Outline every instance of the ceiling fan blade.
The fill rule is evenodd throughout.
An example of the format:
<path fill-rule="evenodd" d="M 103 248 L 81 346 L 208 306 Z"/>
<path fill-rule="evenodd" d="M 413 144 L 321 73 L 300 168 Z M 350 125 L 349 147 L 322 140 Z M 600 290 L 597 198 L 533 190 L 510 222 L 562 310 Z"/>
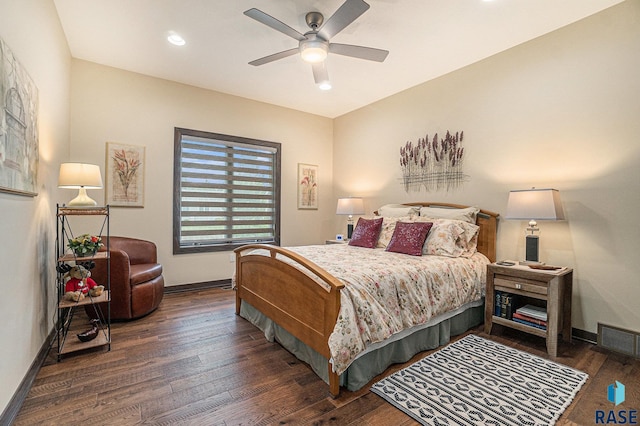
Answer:
<path fill-rule="evenodd" d="M 251 65 L 258 66 L 262 65 L 281 59 L 294 55 L 299 52 L 298 48 L 291 49 L 280 52 L 257 59 L 248 63 Z"/>
<path fill-rule="evenodd" d="M 329 40 L 345 28 L 370 8 L 370 6 L 362 0 L 347 0 L 339 8 L 325 23 L 320 29 L 319 33 L 325 40 Z"/>
<path fill-rule="evenodd" d="M 327 83 L 329 82 L 329 78 L 327 69 L 326 65 L 326 61 L 321 62 L 312 64 L 312 68 L 313 72 L 314 80 L 316 84 Z"/>
<path fill-rule="evenodd" d="M 330 43 L 329 50 L 331 53 L 373 61 L 382 62 L 384 61 L 389 53 L 389 51 L 385 50 L 361 46 L 342 44 L 334 43 Z"/>
<path fill-rule="evenodd" d="M 267 26 L 293 38 L 299 41 L 305 40 L 305 36 L 294 29 L 273 17 L 258 9 L 252 8 L 244 12 L 245 15 L 256 20 L 261 23 Z"/>

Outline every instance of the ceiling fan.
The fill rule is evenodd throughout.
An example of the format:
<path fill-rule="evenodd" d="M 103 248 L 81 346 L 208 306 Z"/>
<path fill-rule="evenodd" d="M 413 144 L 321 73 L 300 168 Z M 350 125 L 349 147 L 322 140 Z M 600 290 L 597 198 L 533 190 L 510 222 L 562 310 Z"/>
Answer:
<path fill-rule="evenodd" d="M 250 65 L 259 66 L 300 53 L 302 59 L 312 64 L 312 68 L 315 82 L 320 88 L 325 90 L 331 88 L 325 60 L 329 52 L 331 53 L 373 61 L 384 62 L 389 52 L 385 50 L 361 46 L 335 43 L 331 43 L 330 39 L 349 25 L 370 8 L 369 4 L 362 0 L 346 0 L 330 18 L 325 21 L 323 15 L 318 12 L 310 12 L 306 14 L 305 19 L 311 30 L 303 34 L 273 17 L 258 9 L 254 8 L 247 10 L 244 14 L 286 35 L 298 40 L 299 44 L 297 48 L 290 49 L 263 57 L 250 62 Z"/>

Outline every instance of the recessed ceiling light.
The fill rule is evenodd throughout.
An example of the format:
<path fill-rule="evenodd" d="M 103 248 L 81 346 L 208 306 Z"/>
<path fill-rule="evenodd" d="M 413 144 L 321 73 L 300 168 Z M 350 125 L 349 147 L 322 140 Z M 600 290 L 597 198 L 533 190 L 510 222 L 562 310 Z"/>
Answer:
<path fill-rule="evenodd" d="M 329 90 L 333 87 L 329 81 L 325 81 L 320 83 L 319 84 L 318 86 L 320 90 L 325 90 L 323 91 Z"/>
<path fill-rule="evenodd" d="M 178 34 L 174 32 L 170 32 L 169 37 L 168 35 L 167 39 L 170 43 L 178 46 L 182 46 L 186 44 L 186 41 Z"/>

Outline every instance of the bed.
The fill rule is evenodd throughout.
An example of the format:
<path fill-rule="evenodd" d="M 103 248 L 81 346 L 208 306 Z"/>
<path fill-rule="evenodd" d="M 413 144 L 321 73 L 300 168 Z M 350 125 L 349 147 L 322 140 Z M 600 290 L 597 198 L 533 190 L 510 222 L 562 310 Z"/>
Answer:
<path fill-rule="evenodd" d="M 419 352 L 446 344 L 450 338 L 482 323 L 486 264 L 495 260 L 495 249 L 498 214 L 480 209 L 472 217 L 476 230 L 473 252 L 462 257 L 430 255 L 414 256 L 386 251 L 391 230 L 397 222 L 436 222 L 449 223 L 449 219 L 432 219 L 425 216 L 394 214 L 406 207 L 413 211 L 468 211 L 471 207 L 456 204 L 430 203 L 408 203 L 385 210 L 395 215 L 388 218 L 381 209 L 378 221 L 384 220 L 387 240 L 382 245 L 384 231 L 380 234 L 376 248 L 357 247 L 345 244 L 285 248 L 258 244 L 247 245 L 236 249 L 236 270 L 233 281 L 236 294 L 236 313 L 261 329 L 269 341 L 276 341 L 312 368 L 328 384 L 331 395 L 338 397 L 341 385 L 350 390 L 357 390 L 392 364 L 406 361 Z M 438 291 L 444 293 L 445 307 L 431 307 L 421 301 L 413 303 L 415 288 L 406 284 L 415 275 L 421 284 L 425 280 L 435 280 Z M 378 304 L 391 305 L 390 311 L 407 309 L 396 319 L 361 312 L 375 310 Z M 391 284 L 391 289 L 383 287 L 381 275 L 399 276 L 404 291 L 397 290 L 398 284 Z M 441 268 L 434 278 L 422 277 L 423 264 L 433 264 Z M 440 290 L 440 281 L 456 282 L 454 287 L 465 291 Z M 406 300 L 395 306 L 391 295 L 396 293 Z M 387 274 L 395 264 L 409 269 Z M 432 292 L 420 290 L 428 300 L 437 299 Z M 355 294 L 363 295 L 364 303 L 351 301 Z M 373 292 L 382 299 L 368 303 Z M 354 271 L 361 263 L 367 271 Z M 352 315 L 359 318 L 347 321 Z M 428 238 L 435 233 L 432 228 Z"/>

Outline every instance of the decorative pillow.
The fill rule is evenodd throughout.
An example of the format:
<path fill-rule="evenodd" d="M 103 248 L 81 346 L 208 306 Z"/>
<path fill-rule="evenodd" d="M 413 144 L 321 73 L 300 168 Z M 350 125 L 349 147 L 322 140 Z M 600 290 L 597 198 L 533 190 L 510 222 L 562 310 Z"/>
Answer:
<path fill-rule="evenodd" d="M 469 257 L 475 253 L 477 244 L 477 238 L 479 226 L 458 220 L 444 219 L 429 219 L 420 217 L 419 221 L 424 222 L 433 222 L 433 226 L 427 237 L 423 250 L 423 254 L 446 256 L 451 257 Z"/>
<path fill-rule="evenodd" d="M 423 253 L 429 255 L 438 255 L 452 257 L 458 257 L 464 252 L 463 248 L 458 246 L 456 242 L 464 232 L 464 229 L 455 221 L 439 219 L 430 219 L 422 218 L 419 220 L 432 220 L 433 226 L 427 238 L 424 246 Z"/>
<path fill-rule="evenodd" d="M 404 216 L 402 217 L 383 217 L 383 221 L 381 230 L 377 244 L 377 248 L 386 248 L 391 240 L 397 223 L 400 221 L 407 222 L 411 221 L 411 216 Z"/>
<path fill-rule="evenodd" d="M 476 207 L 471 207 L 462 209 L 450 208 L 424 207 L 420 207 L 420 217 L 435 218 L 446 219 L 461 220 L 472 224 L 476 224 L 476 217 L 480 209 Z"/>
<path fill-rule="evenodd" d="M 463 246 L 464 250 L 460 257 L 470 257 L 477 251 L 478 235 L 479 226 L 477 230 L 471 234 L 474 235 L 466 242 L 468 243 L 464 244 L 464 239 L 459 240 L 460 245 Z M 468 236 L 471 232 L 465 231 L 465 236 Z"/>
<path fill-rule="evenodd" d="M 428 234 L 433 225 L 431 222 L 397 222 L 395 228 L 393 235 L 390 242 L 386 248 L 386 251 L 401 253 L 416 256 L 421 256 L 424 244 Z"/>
<path fill-rule="evenodd" d="M 418 216 L 420 208 L 419 206 L 408 206 L 400 204 L 388 204 L 379 208 L 377 211 L 378 216 L 389 217 L 401 217 L 410 216 L 408 217 Z"/>
<path fill-rule="evenodd" d="M 375 248 L 378 240 L 382 225 L 383 218 L 367 219 L 360 217 L 352 234 L 352 237 L 349 241 L 348 245 L 370 248 Z"/>

